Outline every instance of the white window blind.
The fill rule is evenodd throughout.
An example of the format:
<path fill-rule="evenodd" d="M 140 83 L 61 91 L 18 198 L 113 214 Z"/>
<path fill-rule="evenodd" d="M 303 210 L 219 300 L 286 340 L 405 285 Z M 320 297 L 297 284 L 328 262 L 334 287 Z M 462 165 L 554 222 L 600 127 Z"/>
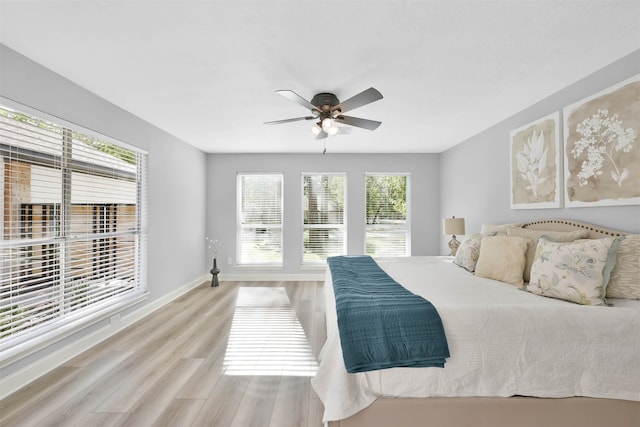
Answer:
<path fill-rule="evenodd" d="M 392 174 L 388 175 L 376 174 L 366 174 L 366 223 L 365 240 L 366 254 L 373 256 L 410 256 L 410 223 L 408 215 L 409 210 L 409 176 L 405 174 Z"/>
<path fill-rule="evenodd" d="M 237 260 L 239 265 L 283 265 L 282 243 L 283 211 L 283 174 L 245 174 L 238 174 L 237 185 L 238 197 Z"/>
<path fill-rule="evenodd" d="M 104 316 L 145 293 L 143 276 L 146 234 L 144 229 L 145 155 L 73 129 L 0 106 L 0 174 L 4 183 L 1 209 L 3 218 L 0 243 L 0 357 L 12 354 L 11 349 L 24 348 L 37 341 L 41 345 L 45 334 L 50 341 L 55 339 L 56 331 L 67 328 L 72 322 L 76 328 L 95 320 L 98 315 Z"/>
<path fill-rule="evenodd" d="M 342 174 L 302 174 L 303 198 L 303 264 L 323 263 L 330 256 L 346 254 L 345 201 L 345 186 L 346 176 Z"/>

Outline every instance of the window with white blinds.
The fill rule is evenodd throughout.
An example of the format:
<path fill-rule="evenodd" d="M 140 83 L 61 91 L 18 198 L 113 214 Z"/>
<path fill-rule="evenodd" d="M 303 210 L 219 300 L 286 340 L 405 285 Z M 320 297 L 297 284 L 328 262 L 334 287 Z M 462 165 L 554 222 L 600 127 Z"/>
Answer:
<path fill-rule="evenodd" d="M 258 174 L 238 173 L 237 178 L 237 264 L 242 265 L 274 265 L 281 266 L 283 262 L 282 240 L 283 232 L 283 174 Z"/>
<path fill-rule="evenodd" d="M 0 356 L 13 357 L 16 350 L 56 339 L 57 333 L 82 326 L 110 314 L 144 295 L 145 214 L 143 202 L 146 154 L 89 135 L 84 131 L 57 124 L 5 107 L 0 107 L 0 183 L 3 190 L 0 231 Z"/>
<path fill-rule="evenodd" d="M 365 249 L 366 254 L 373 256 L 410 256 L 410 249 L 409 192 L 409 174 L 367 174 L 365 178 L 366 182 L 366 216 Z"/>
<path fill-rule="evenodd" d="M 346 178 L 345 174 L 302 174 L 303 199 L 303 264 L 311 264 L 324 263 L 327 257 L 346 254 L 345 199 Z"/>

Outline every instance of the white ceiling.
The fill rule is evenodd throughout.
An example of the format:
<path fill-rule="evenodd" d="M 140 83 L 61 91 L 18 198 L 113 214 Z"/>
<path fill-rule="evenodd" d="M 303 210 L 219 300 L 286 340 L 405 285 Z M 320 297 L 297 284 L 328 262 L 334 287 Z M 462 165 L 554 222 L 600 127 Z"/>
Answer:
<path fill-rule="evenodd" d="M 0 1 L 0 39 L 2 43 L 154 125 L 207 152 L 300 153 L 322 151 L 322 142 L 315 141 L 309 131 L 312 121 L 266 126 L 262 122 L 308 115 L 308 110 L 275 94 L 276 89 L 290 89 L 309 100 L 317 92 L 334 92 L 342 101 L 373 85 L 385 98 L 348 114 L 384 122 L 375 132 L 351 127 L 351 133 L 327 139 L 328 153 L 442 152 L 640 47 L 640 1 L 630 1 L 252 1 L 60 1 Z"/>

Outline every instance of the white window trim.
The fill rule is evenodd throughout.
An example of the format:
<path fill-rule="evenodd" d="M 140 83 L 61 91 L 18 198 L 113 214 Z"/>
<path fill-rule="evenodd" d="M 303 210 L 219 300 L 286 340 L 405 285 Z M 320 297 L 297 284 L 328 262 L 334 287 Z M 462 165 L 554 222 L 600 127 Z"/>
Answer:
<path fill-rule="evenodd" d="M 365 204 L 364 215 L 364 226 L 363 253 L 366 253 L 367 229 L 367 224 L 366 199 L 367 195 L 366 190 L 366 180 L 367 176 L 403 176 L 407 177 L 407 190 L 406 188 L 407 198 L 406 202 L 407 208 L 406 216 L 405 255 L 403 256 L 411 256 L 411 237 L 412 233 L 411 214 L 411 173 L 407 172 L 365 172 L 364 189 Z"/>
<path fill-rule="evenodd" d="M 236 254 L 234 267 L 240 269 L 265 268 L 270 268 L 276 270 L 284 268 L 284 237 L 285 233 L 284 226 L 285 222 L 284 211 L 284 172 L 253 172 L 237 172 L 236 177 Z M 282 213 L 282 221 L 279 228 L 281 229 L 281 262 L 263 262 L 241 263 L 241 231 L 243 227 L 241 216 L 242 208 L 242 197 L 240 197 L 241 181 L 241 177 L 249 175 L 276 175 L 281 176 L 281 189 L 282 197 L 280 201 Z"/>
<path fill-rule="evenodd" d="M 141 154 L 148 155 L 148 151 L 103 133 L 93 130 L 81 125 L 35 108 L 30 107 L 7 98 L 0 96 L 0 103 L 8 107 L 56 124 L 65 127 L 81 132 L 87 135 L 119 146 L 128 150 L 134 151 Z"/>
<path fill-rule="evenodd" d="M 139 263 L 138 277 L 140 282 L 136 290 L 119 299 L 107 301 L 103 304 L 96 304 L 91 306 L 92 312 L 86 313 L 90 310 L 79 310 L 75 313 L 35 328 L 33 336 L 22 335 L 4 340 L 0 349 L 0 369 L 41 350 L 54 343 L 83 330 L 94 324 L 141 302 L 149 297 L 147 286 L 147 196 L 148 192 L 147 183 L 147 151 L 104 134 L 90 129 L 70 121 L 0 96 L 0 104 L 9 108 L 55 124 L 143 155 L 142 167 L 137 170 L 144 175 L 138 177 L 138 202 L 139 231 L 136 235 L 140 241 L 137 251 L 136 259 Z"/>
<path fill-rule="evenodd" d="M 59 322 L 52 322 L 42 329 L 41 333 L 37 336 L 27 341 L 19 342 L 14 345 L 11 340 L 7 340 L 7 349 L 0 352 L 0 368 L 7 366 L 25 357 L 35 353 L 45 348 L 50 345 L 87 328 L 92 325 L 109 318 L 114 315 L 149 298 L 149 291 L 144 291 L 128 295 L 127 299 L 118 304 L 113 305 L 113 301 L 100 307 L 91 307 L 98 309 L 88 315 L 80 315 L 84 313 L 77 313 L 77 316 L 70 316 Z"/>
<path fill-rule="evenodd" d="M 342 253 L 347 254 L 348 222 L 348 208 L 347 204 L 348 196 L 348 174 L 345 172 L 303 172 L 300 174 L 301 180 L 301 188 L 300 192 L 301 200 L 301 217 L 300 240 L 299 252 L 300 256 L 300 262 L 299 267 L 305 269 L 319 269 L 326 268 L 326 259 L 319 262 L 304 262 L 304 232 L 309 226 L 304 224 L 304 211 L 305 207 L 304 190 L 303 182 L 304 176 L 311 175 L 342 176 L 344 177 L 344 201 L 343 224 L 314 224 L 314 228 L 342 228 L 344 233 Z"/>

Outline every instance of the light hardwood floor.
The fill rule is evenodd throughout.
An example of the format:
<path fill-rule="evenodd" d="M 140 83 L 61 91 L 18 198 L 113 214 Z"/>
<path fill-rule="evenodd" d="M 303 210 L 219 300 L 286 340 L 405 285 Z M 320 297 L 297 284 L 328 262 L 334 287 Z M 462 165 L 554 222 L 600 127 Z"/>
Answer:
<path fill-rule="evenodd" d="M 221 282 L 219 287 L 213 288 L 206 283 L 77 357 L 0 402 L 0 426 L 258 426 L 285 427 L 321 426 L 323 406 L 311 388 L 309 376 L 292 376 L 285 372 L 281 374 L 225 375 L 229 358 L 226 354 L 239 291 L 249 295 L 263 288 L 284 288 L 291 304 L 288 313 L 294 312 L 305 334 L 291 332 L 301 344 L 306 342 L 316 359 L 326 336 L 324 320 L 323 282 Z M 234 330 L 255 329 L 234 323 Z M 231 338 L 244 347 L 243 338 Z"/>

